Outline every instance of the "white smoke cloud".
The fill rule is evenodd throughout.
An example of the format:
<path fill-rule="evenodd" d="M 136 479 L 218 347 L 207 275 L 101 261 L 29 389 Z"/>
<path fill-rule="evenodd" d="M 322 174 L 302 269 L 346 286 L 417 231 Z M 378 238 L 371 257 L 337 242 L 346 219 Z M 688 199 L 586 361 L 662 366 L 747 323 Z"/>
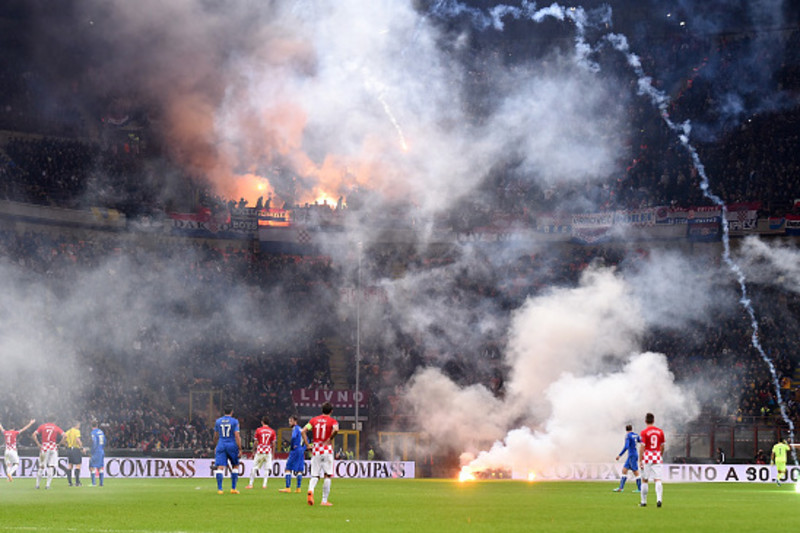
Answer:
<path fill-rule="evenodd" d="M 619 446 L 626 423 L 640 425 L 646 411 L 654 412 L 661 424 L 668 432 L 692 420 L 699 412 L 699 404 L 693 391 L 676 383 L 663 354 L 637 352 L 638 340 L 645 330 L 646 322 L 641 315 L 641 302 L 636 300 L 628 283 L 612 269 L 589 268 L 578 287 L 555 289 L 540 297 L 529 299 L 513 316 L 505 362 L 509 367 L 510 377 L 506 397 L 501 400 L 492 398 L 487 389 L 475 386 L 461 389 L 437 372 L 427 370 L 417 375 L 405 397 L 425 419 L 424 427 L 429 427 L 427 419 L 445 419 L 450 426 L 446 442 L 433 442 L 446 450 L 454 439 L 475 458 L 470 464 L 471 469 L 509 468 L 522 473 L 561 461 L 607 461 Z M 487 442 L 502 427 L 512 428 L 486 451 Z M 471 406 L 482 401 L 487 408 L 464 411 L 453 406 Z"/>
<path fill-rule="evenodd" d="M 798 261 L 800 253 L 792 244 L 778 245 L 769 245 L 764 241 L 756 237 L 749 237 L 744 239 L 738 251 L 742 260 L 742 268 L 746 270 L 750 280 L 754 282 L 779 286 L 789 291 L 796 293 L 800 292 L 800 268 Z"/>

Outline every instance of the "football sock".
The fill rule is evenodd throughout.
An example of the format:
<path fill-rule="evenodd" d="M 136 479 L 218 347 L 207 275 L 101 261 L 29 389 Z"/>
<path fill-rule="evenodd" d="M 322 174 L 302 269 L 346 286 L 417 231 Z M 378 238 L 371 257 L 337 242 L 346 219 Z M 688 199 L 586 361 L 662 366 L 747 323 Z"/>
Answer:
<path fill-rule="evenodd" d="M 72 485 L 72 470 L 67 468 L 66 475 L 69 485 Z"/>
<path fill-rule="evenodd" d="M 285 477 L 285 482 L 286 488 L 290 488 L 291 484 L 291 474 L 286 474 Z"/>
<path fill-rule="evenodd" d="M 232 472 L 231 475 L 232 490 L 235 490 L 236 488 L 239 475 L 236 472 Z"/>
<path fill-rule="evenodd" d="M 638 476 L 637 475 L 636 480 L 637 489 L 641 491 L 642 485 L 642 481 L 640 476 Z"/>
<path fill-rule="evenodd" d="M 309 482 L 308 491 L 313 492 L 318 481 L 318 478 L 316 477 L 312 477 Z"/>
<path fill-rule="evenodd" d="M 102 486 L 103 486 L 104 478 L 104 473 L 102 470 L 99 474 L 99 485 Z"/>
<path fill-rule="evenodd" d="M 656 481 L 655 482 L 655 488 L 657 501 L 662 501 L 663 489 L 662 481 L 658 480 Z"/>
<path fill-rule="evenodd" d="M 641 494 L 641 503 L 646 503 L 649 490 L 649 485 L 646 481 L 642 483 Z"/>
<path fill-rule="evenodd" d="M 621 476 L 620 483 L 619 489 L 623 489 L 628 478 L 626 473 Z"/>
<path fill-rule="evenodd" d="M 95 472 L 92 471 L 90 474 L 91 480 L 91 484 L 94 485 L 95 485 L 96 481 L 96 477 Z"/>
<path fill-rule="evenodd" d="M 300 474 L 298 474 L 297 477 L 297 487 L 298 489 L 301 488 L 301 484 L 303 476 Z"/>
<path fill-rule="evenodd" d="M 218 471 L 216 475 L 217 484 L 218 490 L 222 490 L 223 473 L 219 471 Z"/>
<path fill-rule="evenodd" d="M 80 483 L 80 469 L 76 469 L 74 472 L 74 476 L 76 485 L 79 485 Z"/>
<path fill-rule="evenodd" d="M 331 479 L 327 477 L 323 480 L 322 502 L 327 502 L 331 487 Z"/>

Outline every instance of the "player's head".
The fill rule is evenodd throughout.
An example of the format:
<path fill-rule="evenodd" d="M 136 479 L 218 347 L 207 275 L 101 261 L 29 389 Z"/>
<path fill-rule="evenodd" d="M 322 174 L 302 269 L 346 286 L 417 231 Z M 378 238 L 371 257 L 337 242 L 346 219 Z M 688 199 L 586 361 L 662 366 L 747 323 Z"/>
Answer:
<path fill-rule="evenodd" d="M 629 425 L 626 425 L 625 429 L 627 430 L 625 431 L 632 431 L 633 427 L 631 424 L 627 424 Z"/>
<path fill-rule="evenodd" d="M 234 409 L 232 405 L 226 405 L 223 410 L 224 414 L 230 416 L 233 414 Z"/>
<path fill-rule="evenodd" d="M 654 415 L 651 413 L 647 413 L 645 417 L 645 423 L 649 425 L 653 424 L 654 422 Z"/>
<path fill-rule="evenodd" d="M 98 427 L 98 421 L 96 418 L 92 418 L 90 422 L 91 426 L 94 428 Z"/>
<path fill-rule="evenodd" d="M 333 407 L 331 403 L 329 402 L 325 402 L 322 406 L 322 412 L 323 414 L 328 415 L 333 411 Z"/>
<path fill-rule="evenodd" d="M 298 416 L 294 414 L 291 414 L 288 419 L 290 425 L 294 425 L 298 424 L 299 420 Z"/>
<path fill-rule="evenodd" d="M 264 415 L 261 417 L 261 421 L 262 425 L 269 425 L 269 419 L 268 415 Z"/>

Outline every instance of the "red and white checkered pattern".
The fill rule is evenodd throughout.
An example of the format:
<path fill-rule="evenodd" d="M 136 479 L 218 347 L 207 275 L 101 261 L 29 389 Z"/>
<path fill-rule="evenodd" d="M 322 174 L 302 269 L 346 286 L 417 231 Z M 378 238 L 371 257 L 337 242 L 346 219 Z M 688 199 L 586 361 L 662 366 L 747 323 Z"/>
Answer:
<path fill-rule="evenodd" d="M 645 450 L 642 455 L 641 463 L 663 463 L 661 452 L 657 450 Z"/>
<path fill-rule="evenodd" d="M 57 450 L 58 446 L 59 445 L 55 442 L 46 442 L 42 443 L 41 451 L 44 452 L 48 451 Z"/>
<path fill-rule="evenodd" d="M 329 443 L 325 445 L 314 445 L 313 451 L 313 455 L 333 454 L 333 445 Z"/>
<path fill-rule="evenodd" d="M 272 454 L 272 447 L 271 443 L 269 444 L 260 444 L 260 442 L 257 446 L 256 453 L 261 454 Z"/>
<path fill-rule="evenodd" d="M 7 451 L 17 451 L 17 437 L 20 432 L 13 430 L 6 430 L 4 433 L 4 438 Z"/>

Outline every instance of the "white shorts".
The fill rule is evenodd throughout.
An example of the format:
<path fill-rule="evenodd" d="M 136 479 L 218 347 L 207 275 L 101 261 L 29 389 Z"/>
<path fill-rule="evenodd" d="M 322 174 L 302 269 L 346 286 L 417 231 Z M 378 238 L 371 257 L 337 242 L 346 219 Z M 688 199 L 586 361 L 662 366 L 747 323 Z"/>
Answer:
<path fill-rule="evenodd" d="M 334 455 L 325 453 L 327 454 L 313 455 L 311 459 L 310 473 L 311 477 L 331 476 L 333 475 Z"/>
<path fill-rule="evenodd" d="M 45 468 L 50 467 L 57 468 L 58 456 L 58 449 L 42 451 L 41 450 L 39 458 L 39 468 Z"/>
<path fill-rule="evenodd" d="M 641 475 L 642 479 L 647 480 L 653 479 L 654 480 L 662 480 L 662 471 L 663 463 L 642 463 L 642 470 Z"/>
<path fill-rule="evenodd" d="M 259 469 L 263 473 L 268 473 L 271 468 L 272 464 L 272 454 L 263 454 L 257 453 L 254 457 L 252 469 L 254 470 Z"/>
<path fill-rule="evenodd" d="M 5 459 L 5 464 L 8 466 L 12 465 L 19 464 L 19 458 L 17 450 L 12 450 L 6 449 L 4 457 Z"/>

